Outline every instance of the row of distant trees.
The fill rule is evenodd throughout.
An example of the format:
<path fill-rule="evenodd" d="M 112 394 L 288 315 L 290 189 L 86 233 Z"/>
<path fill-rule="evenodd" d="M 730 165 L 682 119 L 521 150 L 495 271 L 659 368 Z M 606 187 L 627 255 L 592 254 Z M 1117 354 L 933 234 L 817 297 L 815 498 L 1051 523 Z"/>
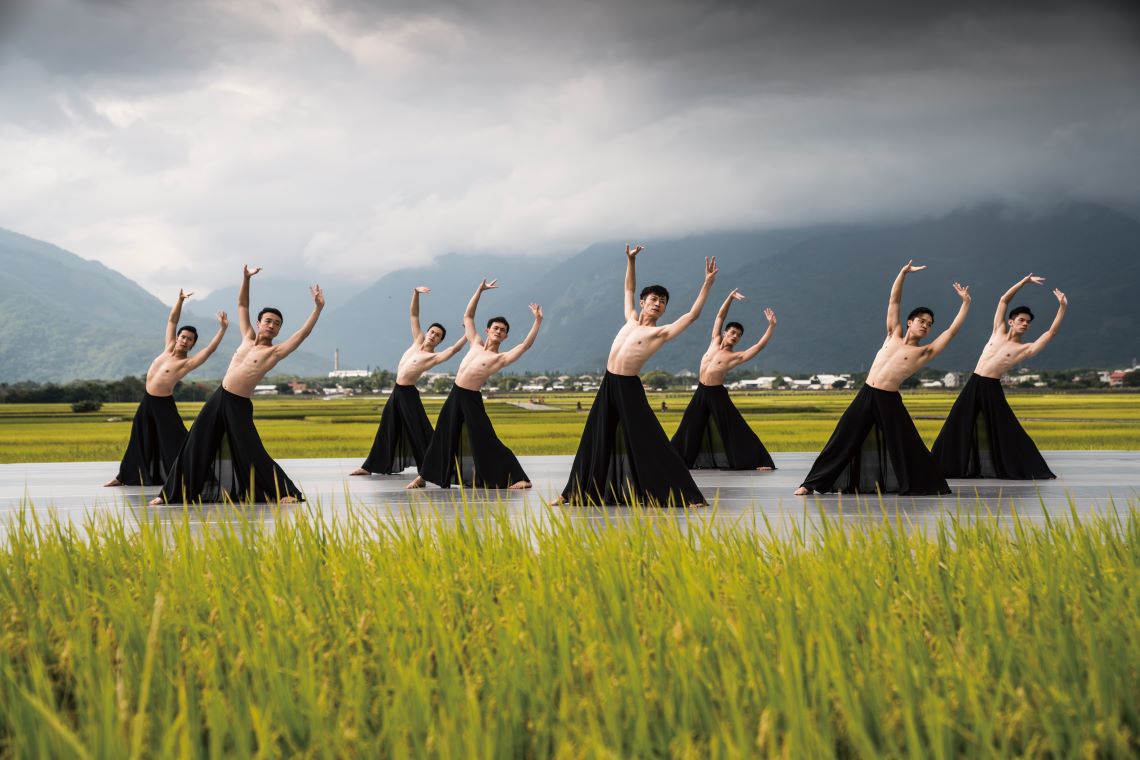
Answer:
<path fill-rule="evenodd" d="M 0 403 L 24 403 L 133 402 L 141 398 L 145 390 L 144 379 L 139 376 L 127 376 L 117 380 L 89 380 L 58 384 L 27 381 L 0 385 Z M 367 377 L 330 379 L 326 378 L 279 378 L 276 387 L 280 394 L 292 394 L 293 388 L 289 382 L 304 382 L 316 394 L 322 388 L 336 385 L 356 393 L 368 393 L 392 387 L 396 376 L 389 370 L 377 370 Z M 1097 370 L 1037 371 L 1048 388 L 1061 390 L 1104 389 Z M 690 375 L 678 375 L 655 369 L 642 374 L 643 381 L 649 388 L 676 389 L 689 388 L 697 379 Z M 178 382 L 174 392 L 176 401 L 204 401 L 218 385 L 217 380 Z M 499 375 L 493 382 L 501 391 L 511 391 L 528 384 L 541 374 L 552 377 L 558 373 L 532 373 Z M 918 387 L 922 381 L 940 379 L 946 371 L 926 368 L 903 384 L 904 389 Z M 429 381 L 425 377 L 419 384 L 422 390 L 433 392 L 446 392 L 453 382 L 450 378 L 439 377 Z M 1131 388 L 1140 388 L 1140 371 L 1125 374 L 1124 385 Z M 755 372 L 733 372 L 726 377 L 727 382 L 754 377 Z M 862 385 L 864 374 L 853 374 L 850 387 Z M 771 372 L 778 378 L 776 388 L 783 387 L 783 373 Z M 806 379 L 809 375 L 788 373 L 789 378 Z"/>

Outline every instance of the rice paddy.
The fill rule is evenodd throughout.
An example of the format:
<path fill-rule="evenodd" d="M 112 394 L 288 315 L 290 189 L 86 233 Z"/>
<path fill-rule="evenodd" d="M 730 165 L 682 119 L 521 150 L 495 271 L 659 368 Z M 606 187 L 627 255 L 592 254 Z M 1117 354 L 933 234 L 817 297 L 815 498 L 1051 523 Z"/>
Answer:
<path fill-rule="evenodd" d="M 1140 516 L 1135 501 L 1118 513 L 1078 518 L 1076 512 L 1037 524 L 976 514 L 946 514 L 929 534 L 888 517 L 844 523 L 823 517 L 783 538 L 757 527 L 640 513 L 599 530 L 567 513 L 545 512 L 520 521 L 494 505 L 470 505 L 451 518 L 416 513 L 394 522 L 357 509 L 332 522 L 305 508 L 265 524 L 241 518 L 202 524 L 191 516 L 92 519 L 79 527 L 25 512 L 14 521 L 0 553 L 0 755 L 7 757 L 747 757 L 1135 756 L 1140 747 Z"/>
<path fill-rule="evenodd" d="M 76 414 L 66 405 L 0 405 L 0 463 L 55 461 L 114 461 L 120 458 L 127 441 L 136 404 L 106 404 L 99 412 Z M 258 428 L 272 455 L 282 458 L 362 457 L 369 451 L 386 395 L 334 399 L 255 398 L 254 407 Z M 1019 392 L 1010 394 L 1010 404 L 1041 449 L 1140 449 L 1140 394 L 1052 394 Z M 817 451 L 823 446 L 853 394 L 836 391 L 819 393 L 732 394 L 746 419 L 771 451 Z M 519 455 L 574 454 L 593 396 L 589 394 L 545 394 L 542 412 L 517 406 L 532 396 L 489 398 L 486 406 L 500 436 Z M 951 392 L 907 392 L 903 396 L 923 438 L 931 445 L 956 395 Z M 673 434 L 689 399 L 683 393 L 650 393 L 649 399 L 667 433 Z M 178 405 L 188 426 L 201 404 L 188 402 Z M 433 421 L 444 398 L 427 396 L 424 403 Z"/>

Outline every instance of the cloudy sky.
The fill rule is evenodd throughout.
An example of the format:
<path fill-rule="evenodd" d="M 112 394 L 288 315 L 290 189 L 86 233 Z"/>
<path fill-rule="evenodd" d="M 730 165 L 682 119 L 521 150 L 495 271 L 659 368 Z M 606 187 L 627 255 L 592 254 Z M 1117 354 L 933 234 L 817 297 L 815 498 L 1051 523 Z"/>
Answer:
<path fill-rule="evenodd" d="M 351 0 L 0 0 L 0 226 L 54 243 L 118 269 L 164 298 L 180 286 L 205 290 L 232 283 L 246 260 L 286 277 L 334 283 L 370 281 L 388 271 L 456 249 L 559 256 L 599 240 L 672 236 L 702 231 L 940 215 L 964 204 L 995 200 L 1038 205 L 1068 199 L 1101 201 L 1134 212 L 1140 209 L 1140 13 L 1127 3 L 948 3 L 754 2 L 662 0 L 464 0 L 434 3 Z"/>

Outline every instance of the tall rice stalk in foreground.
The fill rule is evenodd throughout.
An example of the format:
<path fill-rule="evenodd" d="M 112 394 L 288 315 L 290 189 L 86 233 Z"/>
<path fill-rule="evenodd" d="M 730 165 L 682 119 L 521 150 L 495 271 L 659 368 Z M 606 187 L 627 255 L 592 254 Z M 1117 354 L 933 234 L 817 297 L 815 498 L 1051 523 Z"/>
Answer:
<path fill-rule="evenodd" d="M 226 521 L 201 524 L 189 510 L 169 520 L 92 519 L 79 527 L 27 510 L 11 524 L 0 557 L 0 755 L 16 757 L 440 756 L 445 757 L 708 756 L 1123 756 L 1140 752 L 1140 516 L 1134 503 L 1122 514 L 1032 522 L 979 515 L 948 515 L 928 534 L 889 519 L 844 524 L 825 518 L 791 534 L 642 511 L 613 524 L 582 520 L 582 511 L 542 513 L 521 521 L 499 505 L 470 502 L 451 517 L 416 512 L 396 520 L 357 509 L 332 522 L 305 510 L 264 525 L 232 512 Z"/>

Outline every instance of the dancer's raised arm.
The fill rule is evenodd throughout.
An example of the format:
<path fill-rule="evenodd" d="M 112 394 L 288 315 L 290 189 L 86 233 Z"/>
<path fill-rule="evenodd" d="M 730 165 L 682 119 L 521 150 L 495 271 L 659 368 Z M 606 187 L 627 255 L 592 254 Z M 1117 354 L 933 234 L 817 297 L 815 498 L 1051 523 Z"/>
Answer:
<path fill-rule="evenodd" d="M 757 356 L 766 346 L 772 337 L 777 321 L 774 311 L 770 308 L 765 308 L 764 313 L 768 322 L 768 327 L 758 342 L 744 351 L 740 352 L 740 364 L 749 361 Z"/>
<path fill-rule="evenodd" d="M 515 362 L 522 357 L 524 353 L 532 347 L 539 331 L 543 318 L 542 308 L 537 303 L 532 303 L 528 305 L 534 317 L 534 321 L 528 334 L 520 344 L 504 354 L 506 361 L 503 365 L 504 367 Z"/>
<path fill-rule="evenodd" d="M 637 317 L 636 304 L 636 288 L 635 257 L 643 250 L 643 246 L 637 245 L 632 248 L 627 244 L 626 246 L 627 264 L 624 287 L 625 318 L 627 321 Z"/>
<path fill-rule="evenodd" d="M 314 308 L 305 322 L 296 332 L 287 339 L 276 346 L 276 353 L 279 358 L 284 358 L 296 350 L 312 331 L 325 305 L 325 300 L 323 292 L 319 285 L 314 285 L 309 287 L 314 299 Z"/>
<path fill-rule="evenodd" d="M 171 309 L 165 331 L 165 346 L 168 351 L 172 349 L 177 335 L 177 327 L 181 317 L 181 311 L 183 302 L 191 296 L 193 292 L 185 292 L 180 288 L 178 299 Z"/>
<path fill-rule="evenodd" d="M 1012 286 L 999 300 L 994 317 L 993 331 L 1005 333 L 1008 328 L 1006 323 L 1007 319 L 1006 315 L 1008 311 L 1010 302 L 1019 290 L 1027 284 L 1035 284 L 1039 285 L 1045 282 L 1045 277 L 1036 276 L 1031 273 Z"/>
<path fill-rule="evenodd" d="M 474 346 L 484 346 L 483 342 L 479 335 L 474 319 L 478 304 L 482 293 L 486 290 L 497 288 L 497 279 L 490 280 L 489 282 L 484 278 L 471 298 L 464 314 L 464 326 L 466 339 Z"/>
<path fill-rule="evenodd" d="M 738 289 L 733 289 L 728 295 L 717 313 L 711 333 L 711 340 L 719 346 L 722 336 L 723 325 L 733 301 L 738 300 L 744 300 L 745 296 L 740 293 Z"/>
<path fill-rule="evenodd" d="M 1067 296 L 1057 288 L 1052 291 L 1059 303 L 1057 312 L 1051 325 L 1039 338 L 1028 345 L 1026 353 L 1026 358 L 1034 356 L 1044 349 L 1056 334 L 1063 320 L 1067 307 Z"/>
<path fill-rule="evenodd" d="M 262 267 L 256 267 L 251 270 L 247 264 L 243 266 L 243 280 L 239 290 L 237 305 L 238 309 L 239 327 L 244 340 L 251 342 L 256 341 L 256 334 L 250 321 L 249 304 L 249 295 L 250 279 L 260 271 Z"/>
<path fill-rule="evenodd" d="M 886 326 L 888 335 L 900 337 L 904 334 L 900 317 L 900 308 L 904 281 L 908 273 L 924 270 L 926 266 L 914 266 L 911 259 L 900 271 L 891 288 L 887 311 Z"/>
<path fill-rule="evenodd" d="M 431 292 L 429 287 L 422 286 L 417 286 L 413 288 L 410 307 L 410 324 L 413 342 L 417 344 L 422 343 L 424 335 L 419 320 L 419 297 L 421 293 L 426 294 Z"/>
<path fill-rule="evenodd" d="M 208 345 L 202 349 L 196 354 L 188 359 L 186 366 L 187 372 L 192 371 L 202 365 L 217 349 L 228 327 L 228 317 L 225 311 L 217 311 L 217 318 L 220 326 Z"/>
<path fill-rule="evenodd" d="M 962 326 L 969 310 L 971 299 L 968 288 L 956 282 L 952 285 L 962 301 L 958 312 L 950 326 L 929 345 L 926 355 L 931 358 L 938 355 L 946 348 Z"/>
<path fill-rule="evenodd" d="M 691 309 L 672 323 L 663 328 L 661 333 L 666 340 L 671 340 L 681 333 L 699 317 L 717 274 L 717 267 L 715 257 L 705 257 L 705 274 L 703 284 Z"/>

